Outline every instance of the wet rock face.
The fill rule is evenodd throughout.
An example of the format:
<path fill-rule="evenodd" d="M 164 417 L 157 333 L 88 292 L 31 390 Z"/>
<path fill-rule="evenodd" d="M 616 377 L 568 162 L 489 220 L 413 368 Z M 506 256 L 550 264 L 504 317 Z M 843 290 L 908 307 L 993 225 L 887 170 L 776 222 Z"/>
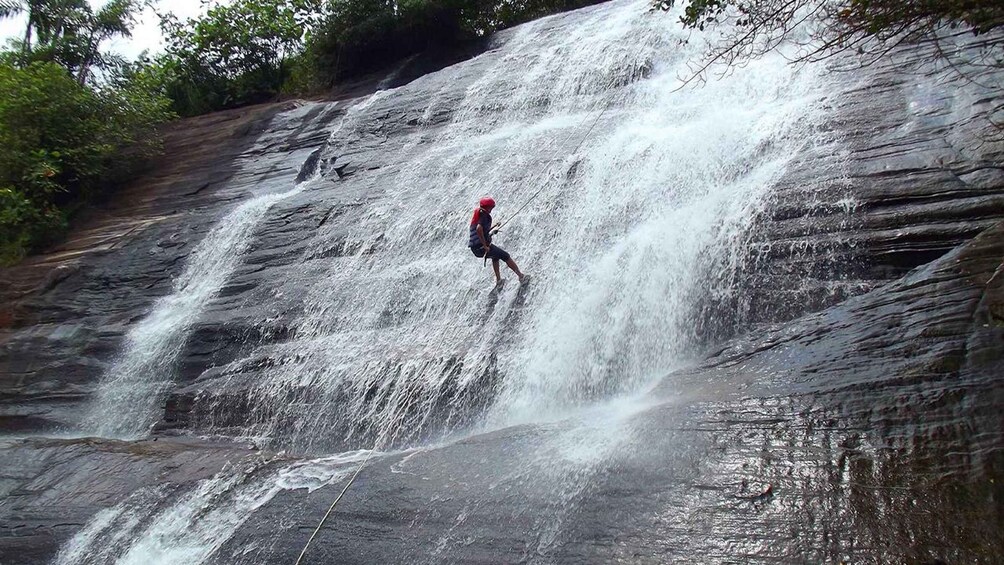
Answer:
<path fill-rule="evenodd" d="M 708 286 L 742 291 L 702 296 L 697 331 L 711 348 L 702 366 L 667 376 L 643 407 L 621 416 L 599 445 L 582 445 L 575 421 L 520 427 L 372 460 L 339 506 L 312 549 L 317 562 L 362 563 L 396 562 L 405 554 L 420 562 L 719 562 L 738 559 L 808 562 L 975 562 L 1004 556 L 1000 537 L 1004 390 L 999 381 L 1004 343 L 1003 184 L 1001 144 L 986 141 L 981 112 L 1000 101 L 996 92 L 967 105 L 965 89 L 924 90 L 919 79 L 950 76 L 926 67 L 923 56 L 904 51 L 902 59 L 852 75 L 861 82 L 836 100 L 826 136 L 799 156 L 762 207 L 738 271 L 708 264 Z M 49 433 L 78 423 L 99 378 L 122 349 L 124 335 L 168 292 L 193 248 L 222 215 L 269 183 L 289 186 L 321 173 L 318 186 L 280 202 L 258 226 L 250 250 L 192 328 L 177 359 L 175 377 L 151 441 L 19 440 L 1 444 L 0 562 L 49 563 L 63 542 L 103 509 L 117 506 L 140 488 L 163 488 L 164 511 L 229 464 L 258 456 L 252 450 L 176 438 L 206 430 L 208 418 L 218 432 L 271 416 L 247 410 L 248 383 L 284 362 L 267 348 L 290 339 L 304 300 L 296 278 L 323 261 L 380 250 L 380 241 L 362 244 L 347 235 L 379 187 L 377 171 L 394 172 L 404 132 L 444 126 L 464 80 L 449 74 L 414 84 L 393 108 L 378 106 L 377 130 L 358 135 L 342 155 L 320 150 L 349 104 L 334 102 L 242 110 L 184 123 L 168 137 L 168 159 L 116 207 L 96 212 L 93 221 L 64 247 L 2 273 L 0 331 L 0 431 L 19 434 Z M 215 555 L 216 562 L 292 562 L 344 483 L 344 478 L 320 489 L 284 488 L 259 508 Z M 462 420 L 453 404 L 480 411 L 486 398 L 455 398 L 445 389 L 442 416 Z M 225 410 L 198 413 L 197 398 L 208 389 L 218 393 Z M 442 97 L 440 113 L 425 114 L 430 96 Z M 477 60 L 458 73 L 484 72 Z M 264 481 L 272 466 L 249 472 Z M 483 391 L 495 385 L 486 371 Z"/>
<path fill-rule="evenodd" d="M 698 340 L 710 348 L 761 324 L 788 321 L 870 291 L 944 255 L 1004 218 L 1004 175 L 1000 166 L 1004 153 L 999 135 L 985 119 L 987 108 L 1000 101 L 1001 93 L 975 86 L 949 69 L 931 65 L 929 52 L 905 49 L 882 65 L 851 72 L 847 90 L 834 98 L 831 116 L 814 143 L 805 147 L 763 202 L 737 265 L 704 264 L 710 292 L 695 297 L 694 325 Z M 356 133 L 342 155 L 323 150 L 307 161 L 324 177 L 323 185 L 281 202 L 259 230 L 250 255 L 193 332 L 181 360 L 179 386 L 173 390 L 161 429 L 203 429 L 207 424 L 240 426 L 247 410 L 243 399 L 252 393 L 241 384 L 252 383 L 281 361 L 266 355 L 231 370 L 225 380 L 220 368 L 259 346 L 282 342 L 290 337 L 289 322 L 300 314 L 297 300 L 289 298 L 279 310 L 265 312 L 252 306 L 270 300 L 277 291 L 294 298 L 302 290 L 276 281 L 294 280 L 303 269 L 361 252 L 380 254 L 379 239 L 363 251 L 350 235 L 352 226 L 365 216 L 367 202 L 382 190 L 381 182 L 400 171 L 398 157 L 419 127 L 425 139 L 433 139 L 450 120 L 449 107 L 464 96 L 460 86 L 488 67 L 488 56 L 418 82 L 395 96 L 393 106 L 380 101 L 367 111 L 380 117 L 369 130 Z M 200 411 L 194 400 L 206 388 L 219 389 L 224 380 L 231 389 L 221 398 L 222 409 Z M 474 407 L 467 413 L 441 412 L 439 420 L 474 418 L 485 399 L 462 399 L 454 404 Z M 442 98 L 442 113 L 427 114 L 428 99 Z M 362 435 L 358 444 L 326 446 L 331 449 L 368 445 Z M 332 430 L 332 436 L 345 437 L 353 428 Z M 929 86 L 957 81 L 959 89 Z M 984 70 L 969 78 L 982 82 Z M 527 175 L 529 171 L 512 171 L 513 176 Z"/>
<path fill-rule="evenodd" d="M 740 557 L 751 562 L 995 562 L 1004 551 L 1000 536 L 1004 432 L 1000 378 L 1004 356 L 1003 224 L 908 276 L 822 312 L 726 343 L 700 367 L 667 376 L 646 403 L 603 423 L 604 433 L 579 435 L 577 420 L 512 428 L 447 444 L 373 458 L 357 477 L 311 545 L 308 562 L 370 563 L 395 561 L 405 554 L 418 563 L 607 563 L 726 562 Z M 134 443 L 94 440 L 27 440 L 6 443 L 0 514 L 0 560 L 24 563 L 48 563 L 59 545 L 101 509 L 115 506 L 142 488 L 168 492 L 151 503 L 168 512 L 218 470 L 272 457 L 235 448 L 164 439 Z M 209 562 L 293 563 L 357 463 L 326 488 L 284 488 L 241 523 Z M 247 481 L 270 473 L 275 464 L 260 464 Z"/>
<path fill-rule="evenodd" d="M 999 508 L 1004 437 L 1000 372 L 1004 365 L 1004 325 L 993 316 L 1000 308 L 1004 223 L 910 276 L 823 312 L 772 328 L 759 336 L 730 341 L 700 368 L 669 375 L 652 395 L 652 404 L 626 415 L 603 434 L 588 437 L 596 459 L 584 461 L 577 456 L 576 422 L 504 430 L 439 447 L 376 459 L 363 470 L 324 527 L 309 553 L 317 562 L 374 563 L 409 555 L 417 562 L 600 563 L 732 562 L 842 562 L 967 563 L 996 561 L 1004 553 Z M 231 552 L 252 542 L 269 523 L 283 524 L 255 556 L 261 562 L 293 561 L 344 483 L 313 492 L 293 491 L 280 494 L 248 521 L 227 545 Z"/>
<path fill-rule="evenodd" d="M 322 150 L 349 103 L 310 104 L 274 117 L 281 107 L 218 115 L 180 126 L 168 138 L 168 162 L 134 187 L 117 208 L 96 212 L 94 221 L 61 249 L 3 273 L 3 359 L 0 363 L 0 429 L 22 432 L 73 426 L 101 373 L 123 348 L 123 334 L 148 313 L 157 297 L 167 294 L 193 248 L 218 218 L 265 183 L 292 185 L 315 174 L 323 175 L 321 186 L 278 203 L 257 229 L 251 249 L 190 332 L 176 364 L 176 378 L 157 429 L 192 429 L 209 417 L 225 426 L 228 413 L 243 417 L 241 380 L 254 381 L 279 361 L 265 356 L 235 369 L 249 378 L 232 380 L 231 406 L 222 413 L 191 414 L 199 391 L 221 385 L 219 368 L 257 348 L 289 340 L 291 322 L 301 314 L 303 288 L 282 282 L 296 280 L 303 270 L 362 251 L 347 233 L 361 217 L 382 176 L 394 174 L 406 135 L 420 127 L 431 137 L 450 120 L 449 109 L 464 95 L 461 86 L 486 69 L 487 57 L 418 81 L 395 98 L 395 107 L 377 104 L 375 128 L 350 138 L 342 155 Z M 950 70 L 931 68 L 925 54 L 907 50 L 884 65 L 849 74 L 855 84 L 835 99 L 831 119 L 815 144 L 805 149 L 768 197 L 745 243 L 739 265 L 704 264 L 710 292 L 696 297 L 695 334 L 709 347 L 759 324 L 789 320 L 870 290 L 940 256 L 1004 218 L 1004 173 L 1000 173 L 1001 143 L 988 142 L 983 112 L 1000 98 L 996 91 L 967 104 L 976 87 L 929 89 L 930 80 L 955 81 Z M 441 112 L 427 113 L 428 99 L 436 97 Z M 442 414 L 442 418 L 470 418 L 470 414 Z"/>
<path fill-rule="evenodd" d="M 992 69 L 957 61 L 968 59 L 963 45 L 951 56 L 958 66 L 950 68 L 939 55 L 922 48 L 898 50 L 877 66 L 845 72 L 850 87 L 832 99 L 832 114 L 815 145 L 806 148 L 765 201 L 760 218 L 749 237 L 747 253 L 738 272 L 710 264 L 708 280 L 727 275 L 727 284 L 743 290 L 718 301 L 713 297 L 697 317 L 710 343 L 743 332 L 754 324 L 786 321 L 869 291 L 949 252 L 1004 218 L 1004 135 L 986 117 L 1003 101 L 1000 89 L 978 86 L 1001 81 Z"/>
<path fill-rule="evenodd" d="M 135 493 L 182 490 L 211 477 L 227 465 L 250 464 L 261 455 L 237 447 L 193 441 L 186 442 L 150 441 L 124 442 L 91 439 L 71 439 L 1 440 L 4 470 L 0 484 L 0 563 L 51 563 L 59 547 L 78 531 L 100 511 L 120 504 Z M 155 495 L 150 504 L 157 504 Z"/>
<path fill-rule="evenodd" d="M 165 135 L 166 154 L 150 173 L 104 207 L 89 211 L 81 226 L 62 246 L 0 273 L 0 294 L 5 311 L 0 328 L 0 431 L 23 433 L 68 429 L 80 421 L 80 409 L 121 347 L 126 330 L 146 315 L 157 298 L 169 293 L 193 247 L 216 222 L 221 212 L 247 197 L 262 179 L 274 174 L 296 175 L 278 168 L 289 154 L 305 154 L 326 139 L 326 125 L 338 114 L 318 115 L 329 106 L 283 104 L 236 110 L 185 121 L 171 126 Z"/>

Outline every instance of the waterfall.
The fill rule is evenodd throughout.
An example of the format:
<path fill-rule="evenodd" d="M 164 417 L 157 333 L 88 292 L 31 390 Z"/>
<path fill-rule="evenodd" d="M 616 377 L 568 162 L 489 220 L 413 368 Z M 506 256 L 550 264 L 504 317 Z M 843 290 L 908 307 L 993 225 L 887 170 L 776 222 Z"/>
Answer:
<path fill-rule="evenodd" d="M 365 457 L 366 453 L 353 453 L 292 464 L 277 468 L 266 461 L 246 462 L 202 481 L 188 492 L 178 492 L 166 487 L 153 487 L 139 490 L 119 505 L 102 511 L 62 549 L 55 559 L 55 565 L 75 565 L 115 563 L 123 565 L 161 563 L 195 564 L 203 562 L 221 547 L 233 532 L 255 511 L 283 490 L 304 489 L 311 491 L 341 479 L 352 470 L 351 465 Z"/>
<path fill-rule="evenodd" d="M 560 433 L 561 446 L 540 452 L 515 479 L 554 484 L 554 515 L 540 518 L 550 537 L 601 461 L 629 437 L 626 416 L 639 410 L 635 400 L 670 371 L 694 361 L 697 343 L 693 305 L 707 289 L 707 265 L 733 268 L 743 262 L 741 245 L 770 190 L 791 160 L 816 139 L 828 85 L 819 67 L 792 67 L 779 55 L 767 56 L 706 85 L 676 90 L 701 47 L 687 41 L 674 16 L 651 12 L 647 1 L 613 2 L 541 20 L 501 33 L 494 47 L 476 58 L 368 99 L 334 130 L 320 161 L 348 155 L 368 165 L 337 183 L 308 182 L 254 197 L 223 218 L 193 253 L 175 287 L 129 335 L 122 357 L 108 373 L 87 426 L 104 435 L 135 437 L 147 432 L 172 381 L 172 365 L 197 318 L 238 267 L 262 219 L 288 203 L 308 203 L 338 211 L 318 229 L 288 275 L 260 293 L 273 298 L 267 309 L 300 312 L 285 340 L 258 344 L 225 366 L 211 368 L 198 380 L 189 433 L 253 439 L 269 447 L 312 456 L 362 448 L 392 450 L 507 426 L 558 421 L 576 414 L 602 422 Z M 214 553 L 246 516 L 283 488 L 282 472 L 272 469 L 224 473 L 186 493 L 146 492 L 98 516 L 62 550 L 59 563 L 122 562 L 148 554 L 152 563 L 199 563 Z M 496 220 L 508 220 L 496 239 L 534 279 L 523 288 L 513 278 L 494 292 L 492 276 L 466 247 L 467 223 L 479 196 L 496 197 Z M 421 99 L 413 127 L 389 132 L 381 126 L 399 107 Z M 140 516 L 144 496 L 161 501 Z"/>
<path fill-rule="evenodd" d="M 462 75 L 463 64 L 388 93 L 344 137 L 360 147 L 382 143 L 397 156 L 393 165 L 366 172 L 365 206 L 342 222 L 330 222 L 314 238 L 315 253 L 302 258 L 304 269 L 322 273 L 296 282 L 308 289 L 291 341 L 267 345 L 222 369 L 196 403 L 196 427 L 212 433 L 254 437 L 279 447 L 310 451 L 409 443 L 484 424 L 493 427 L 559 415 L 594 401 L 637 392 L 668 371 L 690 361 L 694 342 L 692 305 L 702 288 L 702 264 L 719 257 L 742 253 L 732 246 L 750 227 L 762 199 L 792 157 L 813 140 L 824 90 L 816 68 L 793 68 L 779 56 L 767 57 L 703 87 L 674 91 L 697 49 L 677 42 L 683 36 L 671 17 L 650 13 L 642 3 L 613 3 L 528 24 L 507 33 L 498 48 L 468 63 L 479 71 Z M 500 293 L 490 293 L 491 277 L 465 246 L 467 221 L 478 198 L 489 192 L 498 200 L 498 220 L 534 198 L 495 238 L 534 279 L 527 288 L 519 288 L 512 276 Z M 418 128 L 386 138 L 379 121 L 420 92 L 426 97 Z"/>
<path fill-rule="evenodd" d="M 289 342 L 265 345 L 216 372 L 196 401 L 194 427 L 208 433 L 260 438 L 279 447 L 311 451 L 407 443 L 479 425 L 501 426 L 560 415 L 594 401 L 635 393 L 694 354 L 693 302 L 702 289 L 702 266 L 742 252 L 732 246 L 750 227 L 762 198 L 793 156 L 813 140 L 823 90 L 815 68 L 792 68 L 779 56 L 767 57 L 703 87 L 675 90 L 698 50 L 685 43 L 672 17 L 651 13 L 640 3 L 614 3 L 538 21 L 506 32 L 497 48 L 474 60 L 365 101 L 335 128 L 321 158 L 328 160 L 374 144 L 396 152 L 396 162 L 344 182 L 364 195 L 354 214 L 323 225 L 300 261 L 303 272 L 318 273 L 294 282 L 307 291 Z M 299 199 L 309 181 L 256 196 L 229 213 L 195 250 L 173 288 L 129 334 L 122 358 L 110 369 L 85 428 L 115 437 L 137 437 L 150 428 L 172 379 L 172 365 L 192 325 L 239 264 L 259 223 L 279 202 Z M 491 278 L 464 245 L 466 225 L 473 203 L 486 192 L 497 197 L 497 218 L 510 220 L 497 239 L 535 279 L 526 289 L 514 283 L 490 294 Z M 381 123 L 402 100 L 426 95 L 418 128 L 387 134 Z M 453 79 L 469 64 L 479 70 Z M 519 216 L 506 217 L 527 203 Z"/>
<path fill-rule="evenodd" d="M 267 213 L 277 202 L 303 192 L 319 175 L 316 161 L 307 160 L 314 170 L 301 172 L 303 179 L 285 187 L 264 181 L 257 194 L 225 215 L 194 249 L 181 275 L 174 281 L 171 293 L 155 302 L 151 312 L 128 332 L 123 352 L 104 376 L 96 398 L 82 425 L 82 431 L 102 436 L 127 439 L 143 436 L 157 420 L 159 408 L 172 381 L 174 363 L 187 337 L 187 332 L 240 264 L 241 257 L 248 249 L 256 228 Z M 344 117 L 331 134 L 336 135 L 353 114 L 366 106 L 367 100 Z"/>

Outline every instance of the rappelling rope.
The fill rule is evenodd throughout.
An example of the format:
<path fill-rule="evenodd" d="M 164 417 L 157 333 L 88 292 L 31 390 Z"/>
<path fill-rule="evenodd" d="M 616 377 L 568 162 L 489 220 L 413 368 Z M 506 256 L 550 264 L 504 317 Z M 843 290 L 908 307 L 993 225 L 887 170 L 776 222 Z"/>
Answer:
<path fill-rule="evenodd" d="M 296 560 L 295 565 L 300 565 L 310 545 L 335 507 L 342 497 L 353 483 L 356 478 L 376 451 L 376 444 L 374 447 L 358 467 L 355 472 L 339 494 L 332 503 L 313 532 Z"/>
<path fill-rule="evenodd" d="M 496 233 L 504 225 L 530 204 L 548 185 L 543 183 L 540 188 L 525 201 L 516 211 L 511 214 L 505 220 L 501 221 L 492 229 L 492 233 Z M 611 106 L 607 103 L 593 121 L 589 128 L 581 138 L 578 144 L 570 154 L 573 155 L 580 149 L 601 118 Z M 574 132 L 565 138 L 566 143 L 572 136 Z"/>
<path fill-rule="evenodd" d="M 532 195 L 513 213 L 509 217 L 492 227 L 489 234 L 495 234 L 510 220 L 529 205 L 548 185 L 542 182 L 540 188 Z M 573 156 L 579 150 L 600 119 L 611 105 L 607 104 L 593 121 L 589 128 L 580 140 L 578 144 L 571 153 Z M 484 266 L 487 267 L 488 253 L 486 250 L 484 257 Z M 566 137 L 565 142 L 572 138 L 573 132 Z M 537 178 L 543 178 L 542 174 Z"/>
<path fill-rule="evenodd" d="M 350 487 L 376 451 L 376 444 L 374 447 L 362 462 L 327 510 L 303 548 L 294 565 L 300 565 L 309 547 L 340 500 Z M 501 227 L 529 205 L 548 185 L 544 184 L 532 195 L 513 213 L 505 220 L 495 226 L 491 233 L 497 232 Z M 571 154 L 577 153 L 599 121 L 609 108 L 608 103 L 596 117 Z M 571 138 L 573 134 L 569 134 L 565 141 Z M 487 252 L 484 262 L 487 263 Z"/>

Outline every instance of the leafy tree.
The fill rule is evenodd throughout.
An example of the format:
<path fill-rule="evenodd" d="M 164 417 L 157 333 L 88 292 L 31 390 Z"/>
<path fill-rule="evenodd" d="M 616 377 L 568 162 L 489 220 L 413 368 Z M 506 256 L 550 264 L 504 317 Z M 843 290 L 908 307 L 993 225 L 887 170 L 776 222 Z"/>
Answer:
<path fill-rule="evenodd" d="M 171 16 L 162 19 L 162 28 L 168 41 L 167 52 L 158 62 L 174 80 L 169 88 L 181 114 L 191 114 L 263 100 L 275 96 L 289 77 L 291 60 L 301 48 L 306 31 L 319 14 L 316 0 L 237 0 L 232 3 L 213 5 L 202 17 L 182 22 Z"/>
<path fill-rule="evenodd" d="M 449 49 L 507 27 L 552 13 L 595 3 L 602 0 L 240 0 L 227 2 L 213 0 L 204 16 L 184 21 L 169 16 L 162 19 L 162 28 L 168 40 L 167 54 L 154 60 L 178 114 L 190 115 L 272 99 L 279 94 L 296 94 L 331 87 L 337 83 L 385 67 L 405 57 L 430 50 Z"/>
<path fill-rule="evenodd" d="M 115 36 L 130 36 L 136 15 L 146 6 L 146 0 L 111 0 L 95 13 L 86 0 L 0 0 L 0 19 L 23 13 L 28 14 L 25 33 L 20 45 L 21 58 L 19 62 L 21 66 L 40 61 L 56 62 L 66 68 L 82 85 L 92 77 L 91 69 L 96 66 L 105 69 L 117 61 L 101 51 L 102 43 Z"/>
<path fill-rule="evenodd" d="M 0 19 L 26 12 L 27 16 L 24 39 L 21 44 L 22 65 L 29 64 L 32 52 L 37 48 L 40 53 L 52 60 L 74 40 L 82 11 L 91 9 L 85 0 L 1 0 L 4 4 L 0 10 Z"/>
<path fill-rule="evenodd" d="M 597 3 L 602 0 L 331 0 L 327 6 L 326 16 L 308 42 L 307 56 L 318 84 L 330 86 L 342 80 L 381 68 L 404 57 L 431 50 L 451 48 L 486 36 L 496 31 L 546 15 Z"/>
<path fill-rule="evenodd" d="M 22 46 L 26 48 L 30 48 L 32 39 L 31 32 L 34 26 L 34 22 L 37 17 L 38 4 L 41 0 L 0 0 L 0 20 L 16 16 L 24 12 L 28 12 L 28 21 Z"/>
<path fill-rule="evenodd" d="M 81 202 L 129 176 L 148 157 L 159 150 L 159 142 L 153 128 L 171 117 L 168 107 L 170 103 L 146 66 L 139 64 L 121 69 L 108 63 L 114 61 L 100 52 L 101 42 L 116 34 L 127 34 L 139 4 L 131 0 L 112 0 L 95 14 L 83 0 L 56 0 L 28 3 L 0 0 L 0 16 L 10 16 L 21 11 L 29 11 L 27 39 L 14 51 L 0 52 L 0 169 L 0 264 L 9 263 L 59 236 L 66 225 L 67 215 Z M 107 71 L 103 81 L 92 81 L 88 71 L 97 66 Z"/>
<path fill-rule="evenodd" d="M 82 199 L 106 190 L 109 186 L 133 174 L 138 164 L 159 150 L 159 140 L 150 133 L 157 125 L 170 117 L 167 98 L 151 94 L 141 75 L 122 78 L 118 84 L 95 89 L 81 85 L 58 64 L 41 62 L 20 69 L 10 64 L 0 64 L 0 147 L 5 148 L 0 153 L 0 263 L 15 260 L 31 249 L 47 243 L 60 234 L 65 226 L 66 212 Z"/>
<path fill-rule="evenodd" d="M 65 226 L 65 218 L 56 203 L 73 189 L 60 183 L 86 184 L 97 171 L 99 164 L 106 156 L 106 145 L 92 143 L 94 132 L 100 128 L 100 117 L 97 99 L 89 90 L 81 88 L 62 68 L 54 64 L 37 64 L 21 70 L 7 64 L 0 68 L 0 144 L 4 149 L 0 154 L 0 259 L 6 263 L 18 259 L 32 246 L 49 241 L 45 234 L 58 233 Z"/>
<path fill-rule="evenodd" d="M 684 13 L 680 20 L 685 27 L 703 30 L 723 23 L 732 23 L 718 43 L 713 46 L 707 59 L 694 76 L 700 77 L 711 64 L 720 61 L 731 66 L 774 49 L 783 41 L 790 39 L 794 29 L 804 22 L 811 21 L 817 25 L 809 41 L 805 43 L 797 61 L 812 61 L 824 59 L 845 51 L 854 51 L 873 58 L 883 56 L 901 43 L 924 41 L 937 43 L 940 37 L 960 29 L 979 35 L 1004 26 L 1004 4 L 997 0 L 684 0 Z M 986 39 L 986 51 L 999 54 L 1002 43 L 999 34 Z M 655 5 L 664 10 L 672 8 L 677 0 L 656 0 Z M 994 59 L 993 64 L 999 66 L 1001 61 Z"/>
<path fill-rule="evenodd" d="M 330 85 L 343 78 L 360 74 L 409 54 L 407 49 L 401 49 L 400 41 L 394 37 L 396 29 L 396 3 L 391 0 L 357 0 L 350 2 L 332 2 L 329 6 L 330 12 L 316 35 L 312 38 L 309 53 L 314 68 L 322 83 Z M 419 2 L 411 2 L 408 6 L 409 13 L 414 13 Z"/>
<path fill-rule="evenodd" d="M 146 3 L 136 0 L 111 0 L 96 13 L 91 13 L 89 8 L 83 11 L 83 21 L 81 27 L 83 43 L 79 45 L 79 61 L 77 73 L 78 82 L 82 84 L 87 82 L 92 65 L 101 68 L 107 68 L 112 61 L 100 51 L 100 47 L 103 42 L 116 36 L 131 37 L 131 29 L 135 22 L 135 17 L 144 7 Z"/>

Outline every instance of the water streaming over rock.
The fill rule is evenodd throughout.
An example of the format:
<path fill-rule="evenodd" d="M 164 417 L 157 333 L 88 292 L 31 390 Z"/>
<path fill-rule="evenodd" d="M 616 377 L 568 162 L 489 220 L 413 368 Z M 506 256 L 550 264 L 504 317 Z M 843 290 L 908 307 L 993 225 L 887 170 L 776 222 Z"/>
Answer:
<path fill-rule="evenodd" d="M 508 34 L 498 48 L 469 63 L 477 72 L 446 71 L 384 95 L 325 152 L 330 159 L 375 142 L 399 148 L 395 163 L 359 173 L 353 182 L 366 187 L 358 211 L 322 226 L 301 262 L 312 275 L 294 283 L 308 288 L 289 341 L 262 347 L 216 371 L 195 402 L 196 426 L 210 433 L 249 435 L 286 448 L 322 451 L 341 444 L 357 447 L 406 443 L 481 424 L 496 426 L 556 416 L 583 404 L 638 390 L 694 354 L 693 301 L 703 291 L 702 264 L 742 252 L 732 246 L 749 228 L 762 197 L 801 148 L 813 142 L 822 90 L 814 69 L 794 69 L 778 57 L 757 62 L 726 80 L 674 93 L 693 49 L 678 44 L 673 24 L 635 4 L 613 4 L 524 26 Z M 490 293 L 491 277 L 465 247 L 466 227 L 474 202 L 486 192 L 496 196 L 498 220 L 533 199 L 495 238 L 534 279 L 528 287 L 519 287 L 511 273 L 503 290 Z M 402 101 L 431 91 L 415 129 L 390 135 L 380 125 Z"/>
<path fill-rule="evenodd" d="M 746 236 L 764 198 L 792 158 L 817 139 L 826 85 L 818 68 L 793 68 L 779 56 L 767 57 L 699 89 L 674 90 L 699 48 L 685 43 L 674 17 L 650 13 L 647 2 L 616 2 L 535 22 L 502 34 L 495 47 L 479 57 L 354 105 L 318 156 L 318 178 L 256 196 L 223 218 L 192 255 L 175 287 L 131 333 L 121 359 L 108 374 L 87 428 L 103 435 L 135 437 L 148 431 L 172 382 L 174 358 L 201 314 L 238 268 L 263 220 L 287 206 L 331 207 L 286 280 L 270 281 L 268 308 L 298 313 L 284 339 L 253 345 L 222 367 L 210 367 L 195 383 L 188 432 L 253 439 L 269 447 L 318 455 L 344 449 L 405 447 L 472 430 L 496 429 L 521 423 L 555 421 L 585 408 L 587 417 L 617 423 L 655 379 L 692 360 L 699 342 L 693 317 L 696 298 L 709 291 L 702 266 L 742 263 L 736 241 Z M 97 517 L 61 554 L 60 563 L 130 561 L 141 554 L 158 563 L 203 562 L 244 517 L 275 492 L 278 473 L 270 470 L 245 487 L 239 471 L 206 482 L 192 493 L 145 493 L 169 501 L 139 524 L 134 500 Z M 631 435 L 621 425 L 593 424 L 563 433 L 564 443 L 526 465 L 553 484 L 555 517 L 564 513 L 602 460 Z M 524 287 L 508 272 L 508 284 L 491 293 L 491 275 L 465 246 L 466 226 L 475 201 L 488 192 L 499 202 L 496 220 L 509 220 L 496 239 L 534 279 Z M 419 97 L 408 130 L 387 132 L 381 124 Z M 342 158 L 360 165 L 342 181 L 324 165 Z M 366 164 L 367 147 L 395 153 L 394 162 Z M 174 521 L 191 525 L 186 533 L 172 530 Z"/>
<path fill-rule="evenodd" d="M 307 489 L 311 491 L 337 480 L 353 470 L 349 467 L 367 454 L 352 453 L 280 466 L 264 461 L 255 461 L 239 464 L 199 483 L 195 488 L 187 491 L 162 487 L 143 489 L 133 494 L 125 502 L 101 512 L 60 552 L 55 561 L 56 565 L 115 563 L 141 565 L 156 563 L 202 563 L 223 545 L 229 537 L 250 515 L 282 490 Z"/>
<path fill-rule="evenodd" d="M 276 202 L 302 192 L 319 175 L 316 160 L 308 159 L 297 181 L 289 187 L 266 182 L 258 189 L 259 193 L 226 214 L 212 231 L 203 238 L 191 255 L 184 271 L 174 283 L 172 292 L 158 301 L 150 313 L 128 333 L 124 350 L 115 364 L 109 369 L 91 409 L 82 426 L 84 431 L 107 437 L 126 438 L 142 437 L 157 420 L 157 412 L 172 382 L 176 358 L 192 325 L 234 272 L 248 248 L 255 228 Z M 345 121 L 353 119 L 349 113 L 331 134 L 337 135 Z"/>

